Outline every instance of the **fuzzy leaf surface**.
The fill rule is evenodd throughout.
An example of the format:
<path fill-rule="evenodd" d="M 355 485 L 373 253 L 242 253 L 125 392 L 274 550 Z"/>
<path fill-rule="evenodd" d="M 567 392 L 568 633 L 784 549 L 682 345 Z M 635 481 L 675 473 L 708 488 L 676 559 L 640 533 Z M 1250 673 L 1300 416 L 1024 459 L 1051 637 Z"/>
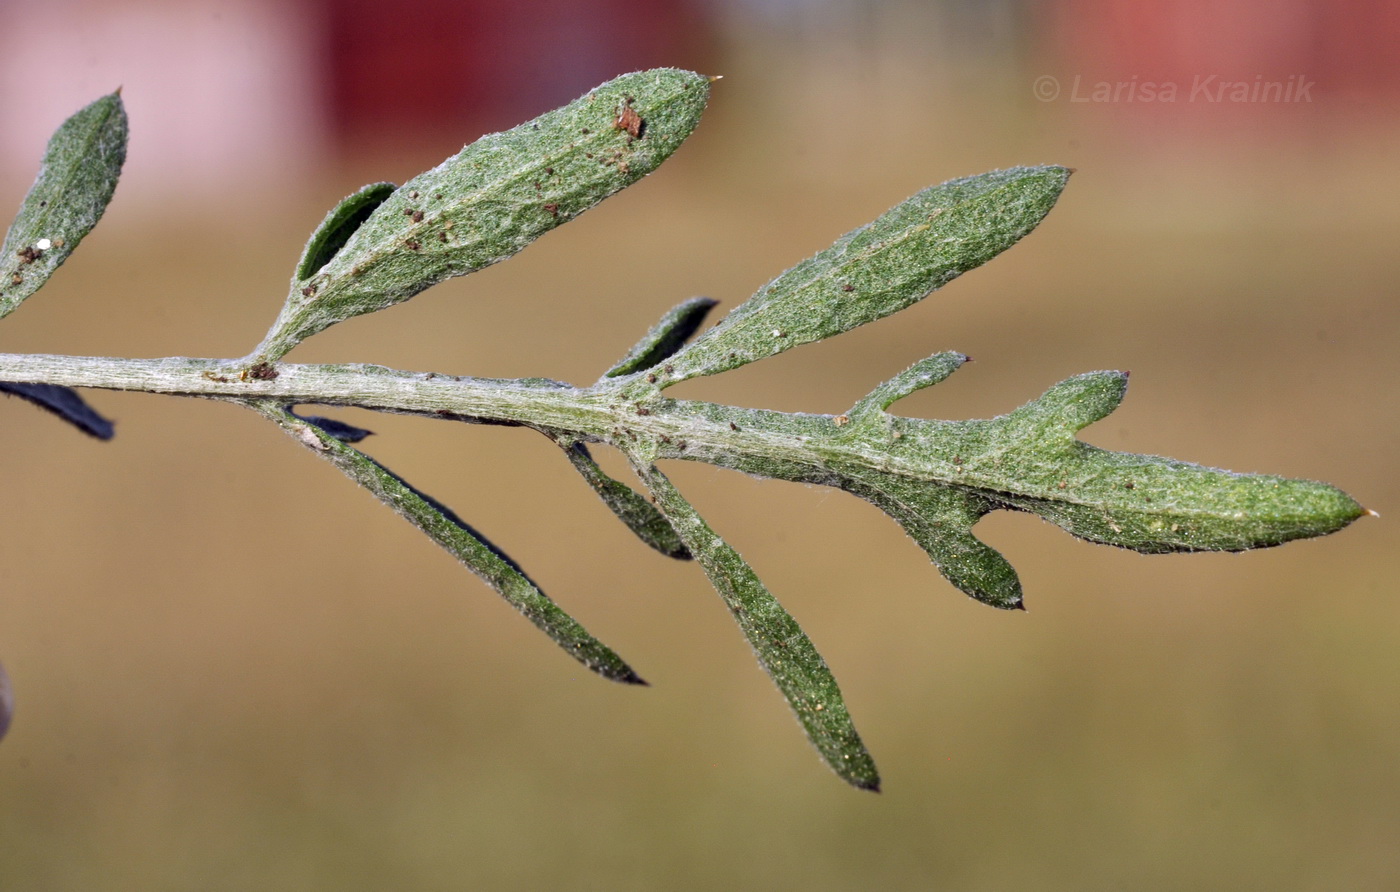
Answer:
<path fill-rule="evenodd" d="M 1067 167 L 1045 166 L 1013 168 L 946 182 L 916 194 L 872 222 L 841 237 L 833 245 L 778 276 L 671 359 L 662 387 L 691 378 L 724 372 L 807 343 L 822 340 L 890 315 L 915 303 L 958 276 L 986 262 L 1028 234 L 1054 206 L 1071 173 Z"/>
<path fill-rule="evenodd" d="M 767 589 L 743 557 L 713 531 L 693 507 L 655 466 L 635 461 L 634 467 L 656 499 L 656 504 L 681 537 L 733 615 L 762 666 L 779 689 L 824 761 L 843 779 L 857 788 L 879 791 L 879 778 L 875 763 L 857 733 L 833 674 L 798 623 Z"/>
<path fill-rule="evenodd" d="M 297 265 L 292 288 L 303 287 L 307 280 L 326 265 L 340 250 L 378 206 L 384 202 L 397 188 L 394 183 L 380 182 L 367 185 L 343 199 L 327 215 L 312 234 Z"/>
<path fill-rule="evenodd" d="M 668 434 L 652 443 L 652 456 L 704 462 L 758 476 L 838 487 L 873 502 L 903 526 L 953 584 L 974 597 L 1000 607 L 1021 607 L 1021 592 L 1013 570 L 998 553 L 973 538 L 972 525 L 992 510 L 1018 510 L 1036 514 L 1079 538 L 1147 553 L 1190 551 L 1243 551 L 1336 532 L 1367 512 L 1348 495 L 1327 484 L 1260 474 L 1241 474 L 1165 458 L 1100 449 L 1076 439 L 1076 432 L 1113 411 L 1126 393 L 1126 373 L 1093 372 L 1066 379 L 1014 412 L 989 419 L 958 421 L 905 418 L 874 408 L 917 385 L 946 375 L 961 362 L 957 354 L 940 354 L 887 382 L 846 413 L 834 416 L 729 407 L 700 402 L 658 400 L 646 418 Z M 670 432 L 684 430 L 687 438 L 682 448 Z"/>
<path fill-rule="evenodd" d="M 673 528 L 661 513 L 641 494 L 604 472 L 583 443 L 565 439 L 557 441 L 574 467 L 613 513 L 645 544 L 666 556 L 686 561 L 691 555 Z"/>
<path fill-rule="evenodd" d="M 517 564 L 442 504 L 420 492 L 374 460 L 315 423 L 292 414 L 280 406 L 253 402 L 251 407 L 268 418 L 409 521 L 488 584 L 510 604 L 584 666 L 610 680 L 636 684 L 646 684 L 624 661 L 587 631 L 541 591 Z"/>
<path fill-rule="evenodd" d="M 102 97 L 67 119 L 55 132 L 49 141 L 39 172 L 0 248 L 0 317 L 7 315 L 46 282 L 100 219 L 113 195 L 127 151 L 128 121 L 118 92 Z"/>
<path fill-rule="evenodd" d="M 397 304 L 446 279 L 470 273 L 512 256 L 541 235 L 585 211 L 658 167 L 696 127 L 709 97 L 709 79 L 678 69 L 656 69 L 621 76 L 598 87 L 576 101 L 507 131 L 484 136 L 435 168 L 405 183 L 374 210 L 332 258 L 311 277 L 295 282 L 280 316 L 256 353 L 261 361 L 276 361 L 300 341 L 342 320 Z"/>
<path fill-rule="evenodd" d="M 618 377 L 651 369 L 674 355 L 698 329 L 709 312 L 718 303 L 713 298 L 697 297 L 684 302 L 671 310 L 633 347 L 623 359 L 605 374 L 605 378 Z"/>

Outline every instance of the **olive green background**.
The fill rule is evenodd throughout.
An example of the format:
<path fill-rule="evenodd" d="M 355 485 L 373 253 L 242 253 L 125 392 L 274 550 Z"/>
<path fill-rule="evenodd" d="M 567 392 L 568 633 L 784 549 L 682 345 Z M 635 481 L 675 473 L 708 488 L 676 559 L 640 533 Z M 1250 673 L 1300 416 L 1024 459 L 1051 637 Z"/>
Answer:
<path fill-rule="evenodd" d="M 700 131 L 660 172 L 503 264 L 308 340 L 289 361 L 367 361 L 446 373 L 592 381 L 671 305 L 699 293 L 733 306 L 773 275 L 928 184 L 1019 163 L 1065 163 L 1080 169 L 1040 231 L 913 309 L 834 340 L 676 389 L 680 395 L 790 410 L 837 412 L 916 358 L 953 348 L 977 359 L 947 382 L 899 403 L 902 413 L 961 418 L 1006 412 L 1074 372 L 1121 367 L 1134 375 L 1124 407 L 1085 433 L 1091 443 L 1231 468 L 1329 480 L 1380 513 L 1331 538 L 1242 555 L 1141 556 L 1077 542 L 1032 518 L 996 514 L 977 528 L 1020 569 L 1029 612 L 992 611 L 955 592 L 885 516 L 847 495 L 678 464 L 666 470 L 799 618 L 834 669 L 885 780 L 880 796 L 847 789 L 817 761 L 698 568 L 653 555 L 615 522 L 549 442 L 525 431 L 339 412 L 377 431 L 366 450 L 484 531 L 653 685 L 629 689 L 588 675 L 405 523 L 258 418 L 221 403 L 93 392 L 90 401 L 119 422 L 113 443 L 92 442 L 17 400 L 0 401 L 0 651 L 19 699 L 15 723 L 0 747 L 0 886 L 7 890 L 294 889 L 1392 889 L 1400 877 L 1400 603 L 1397 599 L 1397 251 L 1400 128 L 1386 111 L 1334 120 L 1325 94 L 1304 125 L 1241 134 L 1223 126 L 1170 142 L 1115 126 L 1115 109 L 1036 104 L 1022 74 L 989 70 L 940 88 L 813 84 L 768 47 L 734 50 Z M 44 291 L 3 324 L 3 350 L 137 356 L 244 354 L 275 315 L 303 241 L 327 207 L 365 181 L 407 178 L 457 147 L 418 146 L 325 169 L 295 192 L 147 205 L 119 190 L 107 218 Z M 133 119 L 133 163 L 148 122 Z M 17 205 L 26 183 L 13 181 L 2 198 Z"/>

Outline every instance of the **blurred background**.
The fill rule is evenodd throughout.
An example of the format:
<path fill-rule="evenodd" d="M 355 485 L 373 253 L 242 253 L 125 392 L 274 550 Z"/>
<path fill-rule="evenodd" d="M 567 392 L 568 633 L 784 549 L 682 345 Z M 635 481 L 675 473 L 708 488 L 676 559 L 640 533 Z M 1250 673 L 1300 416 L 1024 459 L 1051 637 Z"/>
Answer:
<path fill-rule="evenodd" d="M 800 620 L 834 669 L 885 780 L 880 796 L 851 791 L 822 768 L 696 566 L 666 561 L 630 538 L 546 441 L 524 432 L 339 412 L 377 431 L 368 451 L 482 529 L 653 686 L 613 686 L 586 673 L 405 523 L 260 420 L 220 404 L 94 391 L 89 400 L 119 423 L 113 443 L 95 443 L 18 400 L 0 401 L 6 496 L 0 523 L 0 648 L 19 706 L 0 753 L 0 886 L 6 890 L 461 889 L 1395 889 L 1400 879 L 1400 657 L 1396 509 L 1400 175 L 1400 3 L 1368 2 L 685 0 L 491 3 L 436 0 L 50 0 L 41 11 L 7 2 L 0 79 L 0 204 L 18 206 L 52 129 L 79 107 L 121 84 L 133 131 L 125 176 L 105 220 L 43 292 L 0 327 L 1 350 L 128 356 L 243 356 L 275 317 L 304 239 L 334 201 L 368 181 L 408 179 L 482 133 L 524 121 L 624 71 L 667 64 L 722 75 L 701 128 L 661 171 L 505 263 L 321 334 L 289 358 L 590 383 L 670 306 L 698 293 L 735 305 L 769 278 L 928 184 L 1014 164 L 1067 163 L 1079 171 L 1043 227 L 995 262 L 884 322 L 677 390 L 676 395 L 788 410 L 838 412 L 911 361 L 950 348 L 978 359 L 954 378 L 899 404 L 902 414 L 955 418 L 1005 413 L 1067 375 L 1105 367 L 1134 372 L 1126 404 L 1085 434 L 1096 445 L 1333 482 L 1381 514 L 1329 539 L 1241 555 L 1142 556 L 1083 544 L 1029 517 L 995 514 L 977 528 L 1020 569 L 1030 611 L 1014 615 L 979 606 L 949 587 L 888 518 L 848 495 L 681 464 L 666 469 Z"/>

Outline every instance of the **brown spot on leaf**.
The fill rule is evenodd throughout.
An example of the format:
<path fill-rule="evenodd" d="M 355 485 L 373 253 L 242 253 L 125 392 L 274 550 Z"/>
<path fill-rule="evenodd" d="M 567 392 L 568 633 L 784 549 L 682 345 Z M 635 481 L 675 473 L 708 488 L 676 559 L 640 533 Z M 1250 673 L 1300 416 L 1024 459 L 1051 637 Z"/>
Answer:
<path fill-rule="evenodd" d="M 415 210 L 411 215 L 411 219 L 416 223 L 422 222 L 424 218 L 424 213 L 420 210 Z"/>
<path fill-rule="evenodd" d="M 634 110 L 630 104 L 623 104 L 619 109 L 614 124 L 614 128 L 625 132 L 633 139 L 641 138 L 646 124 L 639 114 Z"/>

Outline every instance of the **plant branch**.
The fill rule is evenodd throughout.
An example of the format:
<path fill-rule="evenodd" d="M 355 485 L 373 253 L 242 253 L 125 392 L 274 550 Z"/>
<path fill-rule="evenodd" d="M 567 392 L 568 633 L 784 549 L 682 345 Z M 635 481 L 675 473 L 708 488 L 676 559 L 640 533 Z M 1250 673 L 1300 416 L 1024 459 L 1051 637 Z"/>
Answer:
<path fill-rule="evenodd" d="M 1349 497 L 1329 485 L 1264 475 L 1236 474 L 1173 460 L 1100 450 L 1076 440 L 1075 432 L 1114 410 L 1124 395 L 1126 375 L 1102 371 L 1071 378 L 1011 414 L 981 421 L 940 421 L 897 417 L 871 406 L 941 379 L 944 370 L 903 387 L 907 372 L 841 415 L 787 413 L 665 398 L 643 371 L 580 389 L 549 379 L 486 379 L 396 370 L 374 365 L 245 365 L 239 360 L 172 358 L 151 360 L 0 354 L 0 380 L 238 400 L 266 399 L 285 404 L 339 405 L 457 420 L 518 424 L 577 441 L 608 443 L 645 458 L 695 460 L 760 476 L 841 487 L 884 507 L 900 503 L 906 515 L 931 487 L 949 487 L 978 503 L 964 513 L 971 521 L 997 508 L 1034 512 L 1085 539 L 1146 552 L 1249 549 L 1336 531 L 1365 512 Z"/>

